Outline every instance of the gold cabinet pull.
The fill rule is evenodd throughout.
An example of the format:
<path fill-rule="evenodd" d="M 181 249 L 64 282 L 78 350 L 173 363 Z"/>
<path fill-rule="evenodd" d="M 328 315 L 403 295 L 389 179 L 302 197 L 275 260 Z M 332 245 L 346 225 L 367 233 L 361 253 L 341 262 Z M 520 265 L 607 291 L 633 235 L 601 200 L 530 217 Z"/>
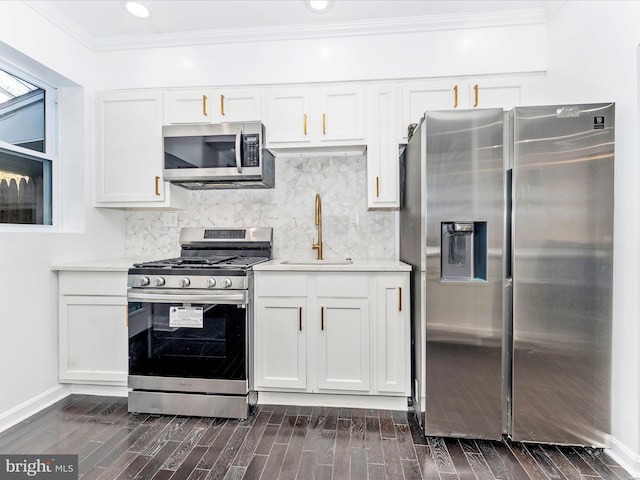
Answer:
<path fill-rule="evenodd" d="M 224 116 L 225 116 L 224 103 L 225 98 L 224 95 L 220 95 L 221 111 L 221 115 Z"/>
<path fill-rule="evenodd" d="M 478 106 L 479 104 L 479 87 L 477 83 L 475 86 L 474 84 L 475 99 L 474 108 Z"/>
<path fill-rule="evenodd" d="M 155 194 L 156 196 L 160 196 L 159 185 L 160 178 L 159 176 L 155 176 Z"/>
<path fill-rule="evenodd" d="M 299 331 L 302 331 L 302 306 L 300 306 L 298 310 L 299 327 Z"/>
<path fill-rule="evenodd" d="M 326 135 L 326 115 L 324 112 L 322 115 L 322 122 L 323 130 L 323 134 Z"/>
<path fill-rule="evenodd" d="M 458 85 L 455 85 L 453 89 L 454 91 L 454 103 L 453 108 L 457 108 L 458 106 Z"/>
<path fill-rule="evenodd" d="M 204 95 L 202 97 L 202 102 L 203 114 L 204 116 L 208 116 L 207 111 L 207 97 L 208 96 Z"/>
<path fill-rule="evenodd" d="M 378 194 L 380 193 L 379 188 L 379 176 L 376 176 L 376 197 L 377 197 L 381 196 Z"/>
<path fill-rule="evenodd" d="M 129 316 L 128 305 L 125 305 L 125 324 L 127 328 L 128 326 L 128 322 Z"/>
<path fill-rule="evenodd" d="M 304 114 L 303 125 L 304 136 L 305 135 L 307 135 L 307 114 Z"/>
<path fill-rule="evenodd" d="M 325 307 L 323 305 L 321 308 L 321 329 L 323 332 L 324 328 L 324 311 Z"/>
<path fill-rule="evenodd" d="M 398 311 L 402 312 L 402 287 L 398 287 Z"/>

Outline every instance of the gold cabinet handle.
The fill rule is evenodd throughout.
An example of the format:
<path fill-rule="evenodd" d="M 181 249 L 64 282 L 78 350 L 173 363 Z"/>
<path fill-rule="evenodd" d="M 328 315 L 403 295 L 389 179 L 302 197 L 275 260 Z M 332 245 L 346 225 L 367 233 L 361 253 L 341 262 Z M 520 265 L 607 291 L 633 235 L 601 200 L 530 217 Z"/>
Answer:
<path fill-rule="evenodd" d="M 299 309 L 298 313 L 299 321 L 299 331 L 302 331 L 302 306 L 300 306 Z"/>
<path fill-rule="evenodd" d="M 324 112 L 322 115 L 322 120 L 323 134 L 326 135 L 326 115 Z"/>
<path fill-rule="evenodd" d="M 304 114 L 303 125 L 304 136 L 305 135 L 307 135 L 307 114 Z"/>
<path fill-rule="evenodd" d="M 474 108 L 478 106 L 479 102 L 479 87 L 477 83 L 475 86 L 474 84 L 475 99 Z"/>
<path fill-rule="evenodd" d="M 379 197 L 379 176 L 376 176 L 376 197 Z"/>
<path fill-rule="evenodd" d="M 458 85 L 455 85 L 453 89 L 454 91 L 454 103 L 453 108 L 457 108 L 458 106 Z"/>
<path fill-rule="evenodd" d="M 155 176 L 155 194 L 156 196 L 160 196 L 159 185 L 160 178 L 159 176 Z"/>
<path fill-rule="evenodd" d="M 204 95 L 202 97 L 202 102 L 203 114 L 204 116 L 208 116 L 207 111 L 207 97 L 208 96 Z"/>
<path fill-rule="evenodd" d="M 402 287 L 398 287 L 398 311 L 402 312 Z"/>
<path fill-rule="evenodd" d="M 125 324 L 127 328 L 128 326 L 128 322 L 129 316 L 128 305 L 125 305 Z"/>
<path fill-rule="evenodd" d="M 221 109 L 221 115 L 224 116 L 225 116 L 224 103 L 225 98 L 224 95 L 220 95 Z"/>
<path fill-rule="evenodd" d="M 323 305 L 321 308 L 321 329 L 323 332 L 324 328 L 324 311 L 325 307 Z"/>

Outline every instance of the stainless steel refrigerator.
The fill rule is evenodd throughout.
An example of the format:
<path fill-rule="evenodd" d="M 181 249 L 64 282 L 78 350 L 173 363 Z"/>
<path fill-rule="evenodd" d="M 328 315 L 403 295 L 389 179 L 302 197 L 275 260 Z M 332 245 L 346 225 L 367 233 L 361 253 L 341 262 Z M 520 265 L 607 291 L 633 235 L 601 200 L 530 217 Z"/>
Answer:
<path fill-rule="evenodd" d="M 515 441 L 597 446 L 609 445 L 611 344 L 614 104 L 591 104 L 515 108 L 508 113 L 500 109 L 426 112 L 403 153 L 402 207 L 400 217 L 400 258 L 412 265 L 413 400 L 418 418 L 427 435 L 495 439 L 508 435 Z"/>

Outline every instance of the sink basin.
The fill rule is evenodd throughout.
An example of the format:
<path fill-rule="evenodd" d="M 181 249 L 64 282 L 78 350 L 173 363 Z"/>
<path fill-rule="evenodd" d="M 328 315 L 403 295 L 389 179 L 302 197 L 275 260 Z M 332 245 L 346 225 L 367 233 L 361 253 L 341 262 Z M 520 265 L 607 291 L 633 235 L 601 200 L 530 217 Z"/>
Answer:
<path fill-rule="evenodd" d="M 295 265 L 310 266 L 315 265 L 319 266 L 324 265 L 348 265 L 353 263 L 353 260 L 349 259 L 338 259 L 336 260 L 286 260 L 280 263 L 287 265 Z"/>

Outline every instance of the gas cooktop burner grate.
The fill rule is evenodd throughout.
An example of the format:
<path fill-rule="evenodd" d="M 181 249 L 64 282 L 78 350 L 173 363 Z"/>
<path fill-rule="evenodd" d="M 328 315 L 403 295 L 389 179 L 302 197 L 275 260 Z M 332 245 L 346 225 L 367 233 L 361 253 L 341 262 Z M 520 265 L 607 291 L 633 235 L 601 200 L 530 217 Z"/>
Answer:
<path fill-rule="evenodd" d="M 229 256 L 228 256 L 213 256 L 209 257 L 180 257 L 134 264 L 134 268 L 220 268 L 232 266 L 233 267 L 249 267 L 256 264 L 268 261 L 268 257 Z"/>

